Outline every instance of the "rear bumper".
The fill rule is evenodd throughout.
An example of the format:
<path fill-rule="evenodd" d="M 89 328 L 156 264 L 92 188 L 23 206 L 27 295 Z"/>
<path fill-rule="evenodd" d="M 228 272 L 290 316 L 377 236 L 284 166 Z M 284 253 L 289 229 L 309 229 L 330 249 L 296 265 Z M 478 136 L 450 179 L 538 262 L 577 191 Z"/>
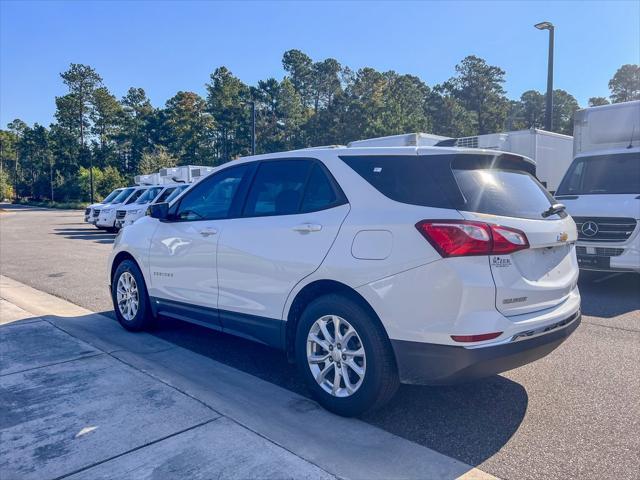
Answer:
<path fill-rule="evenodd" d="M 580 310 L 557 324 L 561 325 L 548 332 L 530 338 L 524 337 L 504 343 L 474 348 L 397 340 L 391 340 L 395 354 L 401 383 L 435 385 L 462 383 L 489 376 L 516 368 L 544 357 L 560 345 L 577 328 L 581 321 Z"/>

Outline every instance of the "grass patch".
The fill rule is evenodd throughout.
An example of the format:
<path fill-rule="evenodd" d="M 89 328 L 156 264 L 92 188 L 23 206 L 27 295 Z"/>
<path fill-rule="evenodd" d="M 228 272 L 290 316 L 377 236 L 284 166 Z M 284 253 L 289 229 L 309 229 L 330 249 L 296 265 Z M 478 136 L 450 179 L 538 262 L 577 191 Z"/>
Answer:
<path fill-rule="evenodd" d="M 15 204 L 40 207 L 60 209 L 75 209 L 82 210 L 86 208 L 88 204 L 87 202 L 67 202 L 37 201 L 25 199 L 20 199 L 13 202 Z"/>

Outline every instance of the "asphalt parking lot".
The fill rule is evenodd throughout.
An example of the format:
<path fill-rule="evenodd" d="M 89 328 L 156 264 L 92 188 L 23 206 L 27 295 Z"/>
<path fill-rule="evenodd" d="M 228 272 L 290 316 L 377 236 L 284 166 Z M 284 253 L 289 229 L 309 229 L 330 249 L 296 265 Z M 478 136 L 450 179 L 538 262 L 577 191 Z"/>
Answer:
<path fill-rule="evenodd" d="M 363 420 L 384 430 L 462 461 L 502 478 L 636 478 L 640 467 L 640 282 L 640 276 L 626 275 L 586 275 L 579 281 L 583 299 L 583 324 L 563 346 L 541 361 L 474 384 L 439 388 L 403 386 L 394 400 L 383 409 L 365 416 Z M 3 206 L 0 215 L 0 273 L 38 289 L 66 299 L 85 308 L 109 315 L 112 308 L 107 288 L 107 255 L 114 237 L 83 223 L 81 211 L 57 211 Z M 153 333 L 158 337 L 303 395 L 305 391 L 295 371 L 280 352 L 237 338 L 165 319 Z"/>

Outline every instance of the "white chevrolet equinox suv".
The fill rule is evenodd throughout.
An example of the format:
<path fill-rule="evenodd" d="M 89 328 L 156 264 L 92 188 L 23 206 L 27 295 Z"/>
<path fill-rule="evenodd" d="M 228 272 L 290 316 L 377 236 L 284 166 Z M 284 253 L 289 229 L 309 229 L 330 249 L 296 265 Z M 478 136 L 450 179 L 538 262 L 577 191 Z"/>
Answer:
<path fill-rule="evenodd" d="M 535 165 L 528 158 L 493 150 L 436 147 L 316 148 L 251 157 L 227 163 L 190 188 L 174 202 L 150 205 L 148 215 L 120 232 L 109 260 L 111 292 L 116 316 L 124 328 L 135 331 L 147 328 L 158 315 L 184 320 L 283 349 L 296 362 L 314 398 L 327 409 L 349 417 L 382 405 L 393 396 L 399 383 L 438 385 L 473 380 L 515 368 L 543 357 L 560 345 L 579 325 L 581 317 L 575 244 L 577 233 L 574 221 L 535 178 Z"/>

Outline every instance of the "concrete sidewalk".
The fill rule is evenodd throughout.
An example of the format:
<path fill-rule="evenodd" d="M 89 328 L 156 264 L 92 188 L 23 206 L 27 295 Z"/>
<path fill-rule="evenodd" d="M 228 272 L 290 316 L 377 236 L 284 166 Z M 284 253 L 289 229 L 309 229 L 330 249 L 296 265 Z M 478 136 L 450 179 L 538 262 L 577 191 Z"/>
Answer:
<path fill-rule="evenodd" d="M 0 275 L 0 421 L 0 479 L 105 478 L 342 478 L 365 479 L 417 478 L 494 478 L 475 468 L 356 420 L 333 416 L 308 399 L 146 333 L 133 334 L 125 331 L 114 321 Z"/>

